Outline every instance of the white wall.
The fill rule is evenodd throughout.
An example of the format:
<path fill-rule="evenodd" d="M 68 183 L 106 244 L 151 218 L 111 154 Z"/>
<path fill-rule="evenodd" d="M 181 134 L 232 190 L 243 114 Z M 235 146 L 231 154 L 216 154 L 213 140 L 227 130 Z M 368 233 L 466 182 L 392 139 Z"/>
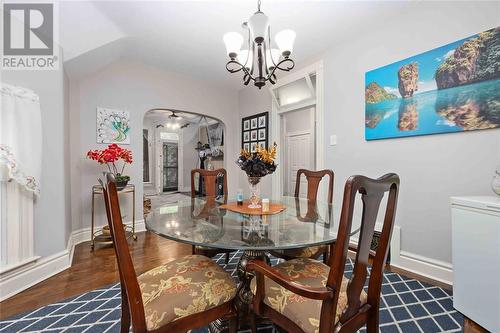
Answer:
<path fill-rule="evenodd" d="M 348 34 L 323 54 L 325 77 L 324 85 L 325 97 L 325 167 L 333 169 L 335 173 L 335 202 L 341 200 L 344 184 L 349 175 L 360 174 L 377 177 L 388 172 L 397 172 L 401 178 L 401 187 L 396 224 L 401 227 L 401 250 L 447 263 L 451 263 L 451 227 L 449 197 L 455 195 L 491 194 L 490 182 L 496 165 L 500 164 L 500 129 L 374 141 L 368 142 L 364 140 L 364 100 L 365 72 L 480 32 L 499 25 L 500 2 L 432 2 L 432 4 L 386 21 L 377 30 L 372 27 L 364 34 Z M 254 87 L 246 87 L 239 92 L 239 104 L 241 117 L 271 109 L 271 99 L 267 89 L 258 90 Z M 320 59 L 316 57 L 297 64 L 296 70 Z M 335 146 L 329 146 L 329 137 L 336 133 L 339 143 Z M 270 177 L 263 187 L 263 192 L 270 192 Z M 244 178 L 240 176 L 240 184 L 244 184 Z"/>
<path fill-rule="evenodd" d="M 65 111 L 65 92 L 68 90 L 62 67 L 58 70 L 50 71 L 21 70 L 17 71 L 1 71 L 1 82 L 30 89 L 39 95 L 41 108 L 42 122 L 42 159 L 41 194 L 39 199 L 35 201 L 34 210 L 34 220 L 35 254 L 44 257 L 57 253 L 66 249 L 66 244 L 70 230 L 70 202 L 69 181 L 67 169 L 68 148 L 67 143 L 67 115 Z"/>
<path fill-rule="evenodd" d="M 184 171 L 182 175 L 183 177 L 183 191 L 191 191 L 191 170 L 199 167 L 199 157 L 198 153 L 194 149 L 196 146 L 199 139 L 198 135 L 199 131 L 199 126 L 190 125 L 182 130 L 183 142 L 183 167 Z"/>
<path fill-rule="evenodd" d="M 71 169 L 75 171 L 75 183 L 81 183 L 80 191 L 71 193 L 79 203 L 80 211 L 74 218 L 73 230 L 90 227 L 91 197 L 91 186 L 95 184 L 102 170 L 95 162 L 85 159 L 85 154 L 89 149 L 104 148 L 104 145 L 96 144 L 96 106 L 127 110 L 131 113 L 131 145 L 127 147 L 132 150 L 135 162 L 126 169 L 131 178 L 131 182 L 137 185 L 136 206 L 136 220 L 142 219 L 142 140 L 143 118 L 146 111 L 155 108 L 167 108 L 190 111 L 215 117 L 226 123 L 226 156 L 236 156 L 238 150 L 239 120 L 236 92 L 219 87 L 208 81 L 201 81 L 177 74 L 165 72 L 142 64 L 122 60 L 114 63 L 103 70 L 75 83 L 71 91 L 72 119 L 79 132 L 72 142 L 72 162 Z M 237 170 L 235 164 L 228 162 L 226 166 L 229 174 L 229 187 L 230 195 L 235 196 Z M 97 206 L 97 225 L 106 224 L 102 201 Z M 125 221 L 130 221 L 130 201 L 124 194 L 123 213 L 127 215 Z"/>
<path fill-rule="evenodd" d="M 238 135 L 237 144 L 238 142 L 238 149 L 241 149 L 241 118 L 264 112 L 269 112 L 271 115 L 271 104 L 272 98 L 269 91 L 268 86 L 266 86 L 259 90 L 256 86 L 250 85 L 240 89 L 238 96 L 238 106 L 240 117 L 237 125 Z M 260 188 L 262 197 L 271 197 L 272 191 L 272 176 L 262 177 Z M 250 193 L 246 173 L 239 169 L 237 170 L 239 177 L 239 186 L 244 192 L 247 197 Z M 271 117 L 269 114 L 269 122 L 268 126 L 271 127 Z"/>
<path fill-rule="evenodd" d="M 364 174 L 375 178 L 387 172 L 397 172 L 401 178 L 401 189 L 398 206 L 397 223 L 401 228 L 401 249 L 408 252 L 451 263 L 451 229 L 449 197 L 455 195 L 492 194 L 489 185 L 495 167 L 500 161 L 500 129 L 366 142 L 364 138 L 364 76 L 365 72 L 480 32 L 498 25 L 499 3 L 434 3 L 430 6 L 422 6 L 423 10 L 409 13 L 385 22 L 382 29 L 359 35 L 346 36 L 346 40 L 328 51 L 324 57 L 325 80 L 325 141 L 332 133 L 337 135 L 339 145 L 326 147 L 326 166 L 336 171 L 335 192 L 337 199 L 342 192 L 344 181 L 352 174 Z"/>

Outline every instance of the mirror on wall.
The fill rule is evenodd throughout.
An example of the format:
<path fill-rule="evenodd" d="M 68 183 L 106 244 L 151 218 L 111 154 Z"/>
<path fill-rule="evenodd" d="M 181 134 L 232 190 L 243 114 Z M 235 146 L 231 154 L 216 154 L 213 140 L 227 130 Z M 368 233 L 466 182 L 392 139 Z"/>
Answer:
<path fill-rule="evenodd" d="M 191 195 L 191 170 L 196 168 L 207 169 L 211 170 L 224 167 L 224 139 L 225 125 L 219 120 L 206 115 L 168 109 L 152 109 L 145 114 L 143 124 L 143 179 L 145 196 L 150 199 L 152 206 L 162 205 L 160 203 L 174 202 Z M 197 177 L 195 183 L 195 192 L 202 191 Z"/>

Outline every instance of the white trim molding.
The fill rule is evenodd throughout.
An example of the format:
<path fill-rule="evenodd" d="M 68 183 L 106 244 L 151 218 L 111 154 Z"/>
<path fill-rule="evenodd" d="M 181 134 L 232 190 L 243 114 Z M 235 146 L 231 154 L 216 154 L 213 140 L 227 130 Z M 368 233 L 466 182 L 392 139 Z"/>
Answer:
<path fill-rule="evenodd" d="M 315 167 L 318 171 L 324 168 L 324 151 L 325 147 L 324 140 L 324 103 L 323 60 L 317 62 L 301 69 L 299 69 L 281 78 L 278 83 L 270 87 L 270 93 L 272 97 L 271 128 L 271 141 L 283 144 L 284 134 L 281 128 L 281 116 L 288 112 L 308 107 L 315 106 L 315 122 L 314 126 L 315 136 Z M 305 78 L 309 88 L 314 90 L 309 76 L 314 73 L 316 76 L 316 91 L 314 91 L 310 99 L 281 107 L 279 104 L 275 91 L 281 87 L 295 81 Z M 279 167 L 272 178 L 272 193 L 273 197 L 277 197 L 281 195 L 283 190 L 283 180 L 284 174 Z M 322 182 L 319 189 L 320 196 L 326 197 L 326 185 Z M 278 148 L 277 157 L 277 161 L 282 161 L 283 155 Z"/>
<path fill-rule="evenodd" d="M 401 228 L 396 225 L 394 227 L 390 244 L 390 266 L 414 273 L 418 275 L 432 279 L 449 285 L 453 285 L 453 271 L 452 264 L 442 261 L 430 258 L 424 256 L 401 250 Z M 376 223 L 375 230 L 382 230 L 382 223 Z M 356 237 L 351 238 L 352 243 L 357 244 L 357 234 Z"/>
<path fill-rule="evenodd" d="M 70 236 L 65 250 L 47 257 L 43 257 L 25 264 L 19 268 L 10 270 L 4 273 L 0 274 L 0 301 L 7 299 L 47 279 L 58 273 L 67 269 L 72 265 L 74 250 L 76 245 L 90 240 L 90 227 L 73 231 Z M 146 231 L 144 219 L 136 221 L 136 232 L 141 232 Z M 131 222 L 126 222 L 127 225 L 131 225 Z"/>
<path fill-rule="evenodd" d="M 400 226 L 395 226 L 393 232 L 391 243 L 391 266 L 393 266 L 431 279 L 445 283 L 449 285 L 453 285 L 453 268 L 451 263 L 442 261 L 405 251 L 400 249 L 401 231 Z"/>

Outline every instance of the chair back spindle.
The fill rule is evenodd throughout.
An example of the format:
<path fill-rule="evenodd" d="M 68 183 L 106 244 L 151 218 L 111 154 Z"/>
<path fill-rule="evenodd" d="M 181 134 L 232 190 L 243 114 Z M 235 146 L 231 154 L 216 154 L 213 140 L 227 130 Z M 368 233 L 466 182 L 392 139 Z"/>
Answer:
<path fill-rule="evenodd" d="M 200 177 L 200 181 L 203 181 L 205 185 L 205 197 L 217 197 L 217 177 L 223 177 L 223 194 L 225 204 L 228 198 L 227 181 L 227 171 L 223 168 L 214 170 L 198 169 L 193 169 L 191 172 L 191 197 L 194 198 L 196 197 L 196 193 L 194 184 L 195 174 L 199 173 Z"/>
<path fill-rule="evenodd" d="M 332 205 L 333 199 L 333 191 L 334 175 L 333 171 L 328 169 L 317 171 L 313 171 L 305 169 L 299 169 L 297 172 L 296 184 L 295 189 L 295 197 L 299 197 L 300 189 L 300 181 L 303 174 L 306 176 L 308 186 L 307 189 L 307 199 L 314 202 L 317 200 L 317 196 L 320 183 L 324 176 L 329 176 L 328 191 L 328 203 Z"/>

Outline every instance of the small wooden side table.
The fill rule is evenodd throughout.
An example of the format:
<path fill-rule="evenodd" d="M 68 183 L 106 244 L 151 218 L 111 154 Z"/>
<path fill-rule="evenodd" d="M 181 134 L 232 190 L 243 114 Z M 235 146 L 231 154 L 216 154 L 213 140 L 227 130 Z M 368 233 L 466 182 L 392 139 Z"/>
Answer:
<path fill-rule="evenodd" d="M 92 185 L 92 205 L 91 228 L 91 250 L 93 251 L 96 243 L 103 244 L 112 244 L 113 242 L 110 234 L 103 233 L 102 229 L 94 231 L 95 227 L 95 199 L 96 195 L 103 194 L 103 189 L 101 185 Z M 131 193 L 133 202 L 132 209 L 132 226 L 124 226 L 127 239 L 130 238 L 137 240 L 137 237 L 135 231 L 135 185 L 129 184 L 123 189 L 117 192 L 121 194 Z"/>

